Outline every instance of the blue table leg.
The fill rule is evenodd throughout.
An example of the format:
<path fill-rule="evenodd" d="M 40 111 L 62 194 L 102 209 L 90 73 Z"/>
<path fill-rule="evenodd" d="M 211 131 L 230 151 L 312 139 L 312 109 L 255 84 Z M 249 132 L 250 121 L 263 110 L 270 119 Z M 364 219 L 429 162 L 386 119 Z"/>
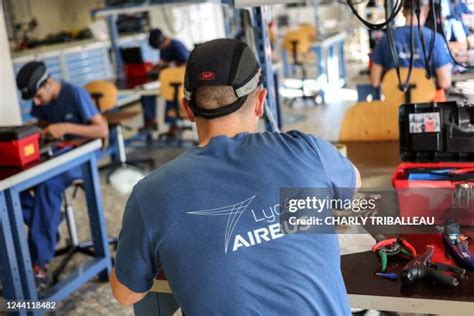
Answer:
<path fill-rule="evenodd" d="M 24 300 L 20 276 L 15 249 L 6 206 L 6 203 L 3 192 L 0 192 L 0 276 L 2 281 L 4 298 L 7 300 Z"/>
<path fill-rule="evenodd" d="M 317 65 L 316 63 L 318 75 L 317 76 L 317 81 L 318 85 L 323 85 L 321 86 L 320 95 L 324 104 L 325 102 L 325 91 L 327 84 L 327 79 L 328 81 L 326 70 L 326 61 L 322 47 L 318 46 L 313 49 L 316 55 Z"/>
<path fill-rule="evenodd" d="M 21 204 L 18 190 L 14 188 L 10 188 L 5 191 L 5 195 L 8 212 L 14 244 L 16 250 L 17 260 L 24 297 L 27 300 L 37 301 L 38 297 L 35 283 L 32 269 L 32 265 L 25 232 Z"/>
<path fill-rule="evenodd" d="M 103 281 L 107 281 L 112 268 L 111 259 L 108 246 L 108 240 L 104 215 L 101 192 L 100 191 L 100 184 L 96 158 L 94 153 L 92 153 L 92 158 L 83 165 L 84 188 L 85 192 L 92 236 L 94 247 L 95 257 L 101 258 L 105 258 L 107 262 L 107 266 L 105 271 L 101 272 L 100 277 Z"/>
<path fill-rule="evenodd" d="M 344 50 L 345 43 L 343 39 L 339 44 L 339 59 L 340 77 L 344 82 L 344 86 L 347 82 L 346 77 L 347 74 L 346 72 L 345 53 L 345 48 Z"/>
<path fill-rule="evenodd" d="M 282 50 L 282 59 L 284 74 L 285 78 L 288 78 L 293 71 L 293 69 L 288 60 L 288 54 L 283 48 Z"/>
<path fill-rule="evenodd" d="M 327 73 L 329 85 L 331 88 L 335 88 L 339 87 L 339 81 L 340 73 L 339 64 L 337 64 L 337 69 L 334 69 L 334 59 L 337 58 L 335 47 L 334 45 L 329 45 L 328 50 L 329 56 L 327 62 Z M 332 79 L 337 79 L 335 80 L 330 80 Z M 337 72 L 337 77 L 336 74 L 336 70 Z"/>
<path fill-rule="evenodd" d="M 35 178 L 8 189 L 4 191 L 13 240 L 16 251 L 21 283 L 24 299 L 34 301 L 39 299 L 33 275 L 31 260 L 23 223 L 23 217 L 19 193 L 35 183 L 43 181 L 72 168 L 82 165 L 84 172 L 84 184 L 90 221 L 96 259 L 84 265 L 74 274 L 43 293 L 41 299 L 53 301 L 59 301 L 72 293 L 79 287 L 87 282 L 95 276 L 99 274 L 103 280 L 107 280 L 111 270 L 111 259 L 108 247 L 108 243 L 101 199 L 99 177 L 97 168 L 96 153 L 92 152 L 87 155 L 70 162 L 70 164 L 61 166 L 57 168 L 51 174 L 42 174 Z M 44 312 L 39 310 L 30 313 L 41 315 Z"/>
<path fill-rule="evenodd" d="M 279 83 L 278 72 L 276 71 L 274 71 L 274 82 L 276 98 L 276 102 L 277 122 L 279 128 L 281 129 L 283 124 L 282 119 L 281 106 L 281 102 L 279 90 Z"/>

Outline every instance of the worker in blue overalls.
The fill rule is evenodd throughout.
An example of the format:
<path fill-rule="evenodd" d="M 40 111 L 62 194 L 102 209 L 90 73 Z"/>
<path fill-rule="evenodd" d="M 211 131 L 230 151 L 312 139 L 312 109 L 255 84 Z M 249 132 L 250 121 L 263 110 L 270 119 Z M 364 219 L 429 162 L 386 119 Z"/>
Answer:
<path fill-rule="evenodd" d="M 163 33 L 160 29 L 153 29 L 149 35 L 149 45 L 155 49 L 159 50 L 160 60 L 156 68 L 161 69 L 174 66 L 177 67 L 185 65 L 189 56 L 189 51 L 181 41 L 167 37 Z M 142 105 L 144 114 L 145 128 L 155 130 L 157 129 L 156 114 L 156 98 L 152 96 L 147 96 L 142 98 Z M 172 127 L 175 121 L 175 118 L 167 117 L 168 110 L 176 105 L 167 102 L 165 108 L 165 122 Z"/>
<path fill-rule="evenodd" d="M 472 22 L 469 26 L 463 21 L 474 14 L 474 13 L 467 5 L 463 0 L 450 0 L 450 16 L 460 21 L 463 25 L 466 35 L 469 35 L 471 31 L 472 26 Z"/>
<path fill-rule="evenodd" d="M 441 14 L 441 19 L 440 23 L 443 23 L 443 26 L 446 37 L 447 38 L 449 47 L 454 54 L 461 53 L 467 51 L 468 47 L 468 41 L 467 36 L 468 34 L 465 29 L 465 26 L 462 19 L 459 14 L 453 14 L 452 10 L 455 8 L 452 8 L 448 0 L 444 0 L 439 7 Z M 438 7 L 436 3 L 434 7 Z"/>
<path fill-rule="evenodd" d="M 64 81 L 58 81 L 50 77 L 43 62 L 32 61 L 26 64 L 21 68 L 17 76 L 17 86 L 21 93 L 23 99 L 27 100 L 32 99 L 33 105 L 31 115 L 38 119 L 38 124 L 43 130 L 44 136 L 54 139 L 70 139 L 75 137 L 84 138 L 106 138 L 108 134 L 108 125 L 103 116 L 99 113 L 90 96 L 83 88 Z M 61 204 L 64 191 L 75 180 L 82 178 L 82 172 L 80 166 L 46 181 L 29 190 L 22 192 L 21 201 L 25 223 L 29 227 L 28 236 L 28 243 L 36 281 L 38 285 L 47 285 L 48 281 L 47 267 L 48 263 L 54 256 L 57 239 L 58 227 L 61 217 Z"/>

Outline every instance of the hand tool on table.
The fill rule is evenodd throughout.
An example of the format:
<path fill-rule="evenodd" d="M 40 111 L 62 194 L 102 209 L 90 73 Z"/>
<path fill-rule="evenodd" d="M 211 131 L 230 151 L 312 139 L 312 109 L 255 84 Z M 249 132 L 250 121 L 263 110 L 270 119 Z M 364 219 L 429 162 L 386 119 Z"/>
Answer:
<path fill-rule="evenodd" d="M 458 222 L 454 220 L 449 220 L 444 225 L 443 240 L 447 250 L 449 254 L 458 265 L 468 271 L 474 272 L 474 254 L 470 252 L 469 245 L 469 236 L 463 235 L 460 231 L 460 227 Z"/>
<path fill-rule="evenodd" d="M 411 260 L 404 268 L 401 275 L 401 280 L 403 284 L 408 285 L 412 284 L 421 279 L 429 279 L 441 285 L 452 287 L 458 286 L 459 280 L 446 272 L 451 272 L 457 274 L 462 278 L 467 270 L 440 263 L 431 262 L 435 249 L 434 245 L 427 245 L 425 252 Z"/>
<path fill-rule="evenodd" d="M 388 261 L 388 256 L 393 256 L 401 254 L 409 258 L 413 258 L 417 256 L 416 251 L 414 247 L 407 241 L 403 239 L 399 238 L 392 238 L 388 239 L 384 239 L 377 242 L 372 248 L 372 252 L 377 252 L 380 259 L 381 267 L 381 273 L 386 272 Z"/>
<path fill-rule="evenodd" d="M 397 273 L 382 273 L 378 272 L 380 273 L 376 273 L 376 277 L 377 276 L 381 278 L 388 279 L 394 281 L 398 280 L 399 276 Z"/>

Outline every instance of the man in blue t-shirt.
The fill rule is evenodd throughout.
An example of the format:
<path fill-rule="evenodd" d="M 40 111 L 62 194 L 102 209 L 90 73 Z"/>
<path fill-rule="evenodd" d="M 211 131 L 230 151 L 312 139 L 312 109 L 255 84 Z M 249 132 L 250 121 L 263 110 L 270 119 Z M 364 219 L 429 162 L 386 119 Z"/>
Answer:
<path fill-rule="evenodd" d="M 466 35 L 469 35 L 470 31 L 470 28 L 472 28 L 472 22 L 470 26 L 465 24 L 465 19 L 469 16 L 473 17 L 472 16 L 473 13 L 466 4 L 463 0 L 451 0 L 450 3 L 450 16 L 460 21 L 462 24 L 465 31 Z"/>
<path fill-rule="evenodd" d="M 411 7 L 413 1 L 405 1 L 403 11 L 406 21 L 406 25 L 398 28 L 393 31 L 394 45 L 399 63 L 400 67 L 409 67 L 411 54 L 410 47 L 410 29 L 413 29 L 414 47 L 414 62 L 413 66 L 416 68 L 425 68 L 425 62 L 421 40 L 418 31 L 417 17 Z M 430 67 L 436 79 L 437 86 L 441 89 L 448 89 L 451 85 L 451 75 L 452 63 L 447 46 L 440 34 L 436 34 L 428 28 L 423 26 L 429 13 L 429 7 L 424 1 L 420 1 L 420 21 L 421 27 L 424 37 L 426 52 L 428 54 L 432 37 L 436 35 L 434 48 Z M 379 87 L 385 72 L 396 67 L 396 64 L 390 51 L 387 35 L 385 35 L 375 48 L 372 58 L 373 62 L 370 76 L 373 87 Z M 410 17 L 413 12 L 413 24 L 412 26 Z"/>
<path fill-rule="evenodd" d="M 26 64 L 21 68 L 17 76 L 17 86 L 25 100 L 33 99 L 33 106 L 30 114 L 38 120 L 38 125 L 42 128 L 45 136 L 55 139 L 76 137 L 89 138 L 106 138 L 108 134 L 108 126 L 106 120 L 98 112 L 89 95 L 84 89 L 66 82 L 55 80 L 48 75 L 47 68 L 43 62 L 32 61 Z M 28 190 L 21 193 L 21 201 L 25 223 L 29 227 L 28 236 L 28 243 L 35 276 L 38 285 L 44 285 L 48 284 L 47 266 L 49 261 L 53 258 L 55 251 L 63 192 L 73 181 L 82 177 L 81 168 L 75 168 L 38 185 L 32 190 Z"/>
<path fill-rule="evenodd" d="M 280 188 L 324 188 L 334 197 L 351 198 L 355 188 L 360 187 L 360 177 L 356 168 L 329 143 L 313 136 L 296 131 L 286 133 L 272 132 L 257 133 L 258 120 L 263 116 L 266 91 L 261 88 L 262 71 L 252 50 L 243 42 L 233 39 L 218 39 L 199 45 L 191 54 L 186 69 L 184 106 L 190 119 L 197 124 L 199 144 L 160 168 L 136 185 L 127 203 L 119 239 L 115 267 L 111 275 L 111 286 L 115 297 L 121 304 L 132 304 L 142 299 L 150 289 L 157 274 L 163 269 L 183 313 L 189 315 L 247 315 L 251 314 L 274 315 L 350 315 L 349 302 L 340 269 L 340 256 L 337 234 L 283 234 L 280 222 Z M 339 188 L 350 188 L 344 195 Z"/>
<path fill-rule="evenodd" d="M 149 45 L 155 49 L 159 50 L 160 56 L 159 64 L 154 67 L 159 70 L 168 67 L 177 67 L 185 65 L 189 56 L 189 52 L 183 43 L 175 39 L 170 38 L 164 35 L 160 29 L 153 29 L 149 35 Z M 142 97 L 142 104 L 144 115 L 144 127 L 147 129 L 157 130 L 156 113 L 156 99 L 154 96 Z M 175 119 L 167 115 L 169 109 L 170 109 L 177 105 L 170 102 L 166 102 L 165 107 L 165 122 L 173 126 Z"/>

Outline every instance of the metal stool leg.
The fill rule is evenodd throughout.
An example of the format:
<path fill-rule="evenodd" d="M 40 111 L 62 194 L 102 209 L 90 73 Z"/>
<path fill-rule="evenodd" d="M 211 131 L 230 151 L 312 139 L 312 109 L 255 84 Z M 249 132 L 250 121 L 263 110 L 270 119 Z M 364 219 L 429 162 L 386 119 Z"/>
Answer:
<path fill-rule="evenodd" d="M 63 196 L 64 200 L 64 210 L 68 233 L 67 245 L 63 248 L 59 249 L 55 252 L 55 256 L 65 255 L 56 269 L 53 271 L 52 278 L 53 285 L 58 283 L 61 275 L 64 271 L 68 264 L 76 253 L 81 253 L 93 257 L 95 254 L 93 248 L 93 241 L 88 241 L 80 242 L 78 236 L 76 223 L 73 208 L 70 200 L 65 191 Z M 108 244 L 113 246 L 116 251 L 118 238 L 109 237 Z M 78 190 L 81 186 L 76 183 L 73 193 L 73 198 L 75 198 Z"/>

